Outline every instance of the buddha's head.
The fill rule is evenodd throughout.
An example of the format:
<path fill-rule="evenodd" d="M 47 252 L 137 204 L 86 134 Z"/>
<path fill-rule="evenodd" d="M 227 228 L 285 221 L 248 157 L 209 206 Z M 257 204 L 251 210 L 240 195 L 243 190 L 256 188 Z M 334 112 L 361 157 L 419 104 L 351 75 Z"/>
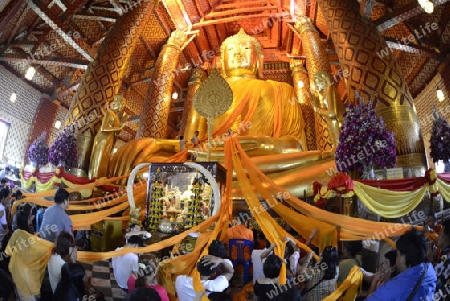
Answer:
<path fill-rule="evenodd" d="M 124 99 L 123 95 L 116 95 L 113 100 L 109 106 L 112 111 L 119 112 L 123 110 L 126 105 L 125 98 Z"/>
<path fill-rule="evenodd" d="M 250 36 L 241 28 L 238 33 L 224 40 L 220 48 L 221 52 L 222 74 L 226 77 L 257 77 L 262 78 L 262 67 L 263 59 L 261 46 L 257 39 Z"/>

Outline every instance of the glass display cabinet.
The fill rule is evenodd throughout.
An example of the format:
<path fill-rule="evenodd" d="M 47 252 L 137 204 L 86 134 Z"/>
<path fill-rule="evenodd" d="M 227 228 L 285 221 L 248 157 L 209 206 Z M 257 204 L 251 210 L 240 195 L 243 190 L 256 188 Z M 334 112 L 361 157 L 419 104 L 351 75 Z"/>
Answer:
<path fill-rule="evenodd" d="M 195 162 L 194 164 L 190 163 L 153 163 L 149 166 L 148 181 L 146 204 L 146 211 L 145 226 L 150 232 L 157 231 L 168 234 L 175 234 L 191 228 L 199 224 L 211 216 L 216 213 L 218 207 L 214 200 L 215 198 L 213 190 L 219 191 L 222 197 L 225 188 L 226 176 L 226 170 L 222 165 L 216 162 Z M 214 189 L 215 184 L 210 182 L 200 169 L 188 165 L 198 164 L 210 173 L 217 184 Z"/>

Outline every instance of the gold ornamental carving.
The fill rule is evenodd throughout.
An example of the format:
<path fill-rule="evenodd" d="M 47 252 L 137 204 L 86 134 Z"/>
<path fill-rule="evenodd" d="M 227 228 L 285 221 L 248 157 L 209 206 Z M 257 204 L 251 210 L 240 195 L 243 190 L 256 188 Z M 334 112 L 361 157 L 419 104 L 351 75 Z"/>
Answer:
<path fill-rule="evenodd" d="M 294 88 L 296 91 L 296 95 L 302 109 L 302 114 L 305 121 L 305 138 L 306 142 L 307 150 L 317 150 L 316 137 L 316 130 L 315 121 L 316 115 L 312 106 L 311 107 L 310 93 L 308 92 L 310 88 L 308 74 L 303 64 L 303 60 L 295 59 L 290 59 L 290 67 L 292 71 L 292 76 L 294 84 Z"/>
<path fill-rule="evenodd" d="M 98 52 L 96 59 L 89 65 L 82 79 L 70 106 L 67 123 L 76 123 L 77 127 L 77 132 L 84 133 L 88 130 L 93 138 L 100 127 L 103 115 L 103 108 L 105 104 L 111 102 L 116 94 L 118 94 L 126 68 L 130 60 L 135 47 L 139 41 L 140 34 L 145 27 L 149 15 L 153 13 L 154 3 L 151 1 L 143 1 L 141 4 L 117 20 L 113 27 L 108 33 Z"/>
<path fill-rule="evenodd" d="M 213 70 L 206 80 L 202 83 L 193 99 L 193 105 L 195 109 L 199 114 L 207 119 L 208 133 L 208 148 L 207 159 L 210 160 L 212 133 L 212 128 L 215 118 L 226 112 L 233 102 L 233 93 L 230 87 L 226 81 L 217 70 Z"/>
<path fill-rule="evenodd" d="M 323 11 L 336 52 L 344 74 L 347 87 L 348 103 L 357 103 L 358 99 L 354 96 L 356 90 L 365 101 L 371 101 L 377 112 L 378 116 L 383 117 L 387 128 L 393 132 L 397 143 L 398 161 L 402 163 L 401 156 L 418 154 L 413 156 L 416 163 L 422 164 L 422 167 L 426 167 L 426 162 L 423 141 L 418 121 L 413 108 L 412 98 L 405 80 L 393 56 L 389 51 L 387 55 L 379 55 L 383 49 L 387 50 L 388 46 L 372 21 L 360 15 L 359 6 L 346 0 L 318 0 L 319 5 Z M 409 165 L 414 162 L 404 162 Z M 418 161 L 417 157 L 424 157 Z"/>
<path fill-rule="evenodd" d="M 152 79 L 152 83 L 145 99 L 137 132 L 135 138 L 150 137 L 160 139 L 165 138 L 167 130 L 173 83 L 174 85 L 175 73 L 181 52 L 194 37 L 199 32 L 191 32 L 178 29 L 172 32 L 166 44 L 158 57 Z"/>
<path fill-rule="evenodd" d="M 192 73 L 188 83 L 188 95 L 184 107 L 184 112 L 181 123 L 180 129 L 180 133 L 184 133 L 184 136 L 187 140 L 194 136 L 197 130 L 201 133 L 207 132 L 207 126 L 206 119 L 198 114 L 195 110 L 192 104 L 192 100 L 194 96 L 201 84 L 207 78 L 207 74 L 205 70 L 200 68 L 195 68 Z"/>
<path fill-rule="evenodd" d="M 308 72 L 310 83 L 313 84 L 314 75 L 320 71 L 324 71 L 330 74 L 331 72 L 325 45 L 321 41 L 319 33 L 314 26 L 310 18 L 305 16 L 300 16 L 293 26 L 302 42 L 303 50 L 306 56 L 306 68 Z M 315 122 L 316 144 L 318 149 L 323 150 L 330 150 L 333 146 L 333 140 L 327 127 L 327 122 L 317 114 L 315 114 Z"/>

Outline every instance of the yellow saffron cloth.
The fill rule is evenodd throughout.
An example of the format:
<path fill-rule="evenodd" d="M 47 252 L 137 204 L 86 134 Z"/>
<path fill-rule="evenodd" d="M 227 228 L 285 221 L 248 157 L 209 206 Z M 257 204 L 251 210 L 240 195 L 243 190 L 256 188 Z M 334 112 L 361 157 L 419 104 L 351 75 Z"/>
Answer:
<path fill-rule="evenodd" d="M 354 189 L 355 193 L 368 209 L 375 213 L 387 218 L 397 218 L 405 215 L 417 207 L 425 195 L 428 189 L 428 185 L 425 185 L 421 188 L 414 191 L 408 191 L 402 192 L 376 188 L 368 185 L 363 184 L 357 181 L 354 181 Z"/>
<path fill-rule="evenodd" d="M 361 289 L 363 281 L 363 274 L 358 266 L 354 266 L 350 271 L 347 277 L 339 287 L 335 291 L 321 301 L 333 301 L 337 300 L 344 301 L 354 301 L 358 293 Z"/>
<path fill-rule="evenodd" d="M 12 275 L 12 278 L 17 288 L 24 297 L 28 297 L 38 295 L 40 292 L 41 284 L 45 274 L 45 269 L 52 253 L 53 243 L 47 241 L 36 236 L 32 235 L 25 231 L 19 229 L 19 230 L 14 231 L 7 245 L 5 253 L 10 256 L 10 262 L 8 268 Z"/>

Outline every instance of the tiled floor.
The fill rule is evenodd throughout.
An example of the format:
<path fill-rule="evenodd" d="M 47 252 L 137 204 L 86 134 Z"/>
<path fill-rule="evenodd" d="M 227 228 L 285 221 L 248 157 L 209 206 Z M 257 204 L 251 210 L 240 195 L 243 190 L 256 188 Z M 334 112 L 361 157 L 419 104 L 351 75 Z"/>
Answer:
<path fill-rule="evenodd" d="M 106 261 L 101 261 L 90 264 L 83 264 L 86 270 L 86 274 L 91 277 L 91 283 L 96 289 L 104 294 L 106 301 L 123 301 L 127 300 L 127 294 L 122 291 L 119 287 L 116 282 L 110 260 L 104 260 Z"/>

